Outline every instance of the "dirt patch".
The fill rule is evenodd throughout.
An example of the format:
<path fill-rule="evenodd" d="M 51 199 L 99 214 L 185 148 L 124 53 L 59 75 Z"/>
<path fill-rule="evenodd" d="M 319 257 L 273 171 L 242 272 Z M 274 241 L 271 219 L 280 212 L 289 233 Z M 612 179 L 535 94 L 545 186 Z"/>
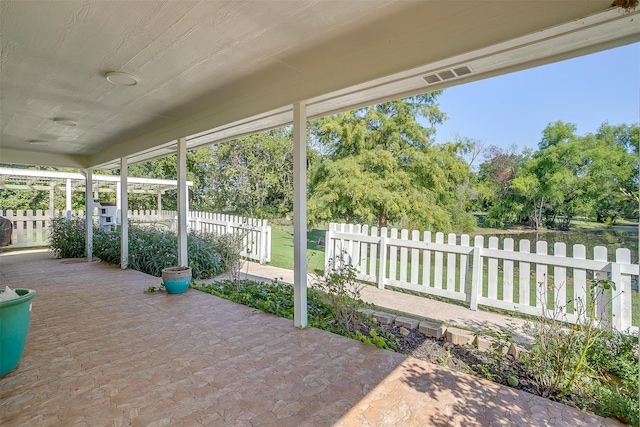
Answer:
<path fill-rule="evenodd" d="M 482 351 L 471 345 L 458 346 L 441 339 L 432 338 L 427 336 L 415 329 L 410 329 L 389 325 L 380 325 L 386 330 L 397 338 L 399 345 L 396 351 L 406 355 L 460 372 L 488 379 L 495 382 L 513 387 L 507 383 L 509 376 L 514 375 L 518 378 L 518 385 L 514 388 L 536 394 L 537 390 L 536 382 L 530 378 L 521 365 L 510 355 L 499 356 L 491 351 Z"/>

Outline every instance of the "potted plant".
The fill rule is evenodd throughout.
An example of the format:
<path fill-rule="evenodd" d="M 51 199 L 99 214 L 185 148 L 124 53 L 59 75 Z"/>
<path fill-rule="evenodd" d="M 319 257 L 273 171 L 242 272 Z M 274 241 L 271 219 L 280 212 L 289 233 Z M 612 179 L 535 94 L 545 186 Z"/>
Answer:
<path fill-rule="evenodd" d="M 192 271 L 191 267 L 181 266 L 179 267 L 170 267 L 162 269 L 162 276 L 163 284 L 169 294 L 180 294 L 186 292 L 192 280 Z"/>

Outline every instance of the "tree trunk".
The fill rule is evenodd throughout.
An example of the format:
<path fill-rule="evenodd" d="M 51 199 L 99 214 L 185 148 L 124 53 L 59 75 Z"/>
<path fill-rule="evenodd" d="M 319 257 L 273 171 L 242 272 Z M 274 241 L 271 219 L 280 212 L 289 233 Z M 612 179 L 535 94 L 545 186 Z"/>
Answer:
<path fill-rule="evenodd" d="M 380 209 L 379 207 L 379 214 L 378 223 L 379 227 L 386 227 L 388 219 L 387 218 L 387 213 L 385 209 L 381 207 Z"/>

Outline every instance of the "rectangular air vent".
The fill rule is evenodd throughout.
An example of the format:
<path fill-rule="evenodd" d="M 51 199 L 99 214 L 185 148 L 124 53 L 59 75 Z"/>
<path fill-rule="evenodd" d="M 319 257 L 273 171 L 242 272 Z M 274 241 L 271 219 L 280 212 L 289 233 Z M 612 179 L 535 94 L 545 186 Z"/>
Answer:
<path fill-rule="evenodd" d="M 464 67 L 460 67 L 453 69 L 453 71 L 457 76 L 461 76 L 472 73 L 471 72 L 471 69 L 467 66 L 462 66 Z"/>
<path fill-rule="evenodd" d="M 441 81 L 441 80 L 436 74 L 432 74 L 424 77 L 424 80 L 429 84 L 433 84 Z"/>
<path fill-rule="evenodd" d="M 471 74 L 472 71 L 469 66 L 463 66 L 452 69 L 444 70 L 431 74 L 422 77 L 428 84 L 434 84 L 443 81 L 452 79 L 466 75 Z"/>
<path fill-rule="evenodd" d="M 446 70 L 436 74 L 443 80 L 448 80 L 453 78 L 456 77 L 456 76 L 452 70 Z"/>

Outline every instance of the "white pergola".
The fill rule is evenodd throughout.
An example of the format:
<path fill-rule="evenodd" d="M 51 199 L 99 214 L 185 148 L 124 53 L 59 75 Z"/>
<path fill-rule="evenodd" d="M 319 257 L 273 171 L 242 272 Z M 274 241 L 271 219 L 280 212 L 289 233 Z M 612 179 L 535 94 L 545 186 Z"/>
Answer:
<path fill-rule="evenodd" d="M 294 131 L 294 186 L 295 326 L 306 326 L 306 120 L 371 104 L 457 85 L 640 41 L 640 10 L 625 10 L 611 5 L 611 0 L 576 1 L 482 0 L 471 1 L 339 0 L 153 1 L 31 1 L 5 0 L 0 3 L 1 50 L 0 73 L 0 161 L 4 163 L 72 167 L 85 171 L 87 203 L 93 195 L 93 169 L 120 168 L 121 210 L 127 211 L 128 164 L 178 152 L 179 262 L 186 264 L 186 211 L 187 207 L 186 150 L 292 124 Z M 127 218 L 122 215 L 122 249 L 127 247 Z"/>
<path fill-rule="evenodd" d="M 0 189 L 45 191 L 49 193 L 49 209 L 52 213 L 54 209 L 53 203 L 54 193 L 57 191 L 66 193 L 66 212 L 71 211 L 71 196 L 73 192 L 86 193 L 86 176 L 80 173 L 10 168 L 0 167 Z M 157 211 L 162 211 L 162 195 L 168 191 L 177 189 L 177 180 L 154 179 L 129 177 L 127 192 L 135 194 L 148 194 L 157 196 Z M 94 174 L 92 178 L 93 194 L 94 199 L 99 199 L 99 193 L 109 193 L 114 195 L 117 208 L 120 209 L 120 176 L 114 175 L 104 175 Z M 193 181 L 187 181 L 187 187 L 193 186 Z"/>

